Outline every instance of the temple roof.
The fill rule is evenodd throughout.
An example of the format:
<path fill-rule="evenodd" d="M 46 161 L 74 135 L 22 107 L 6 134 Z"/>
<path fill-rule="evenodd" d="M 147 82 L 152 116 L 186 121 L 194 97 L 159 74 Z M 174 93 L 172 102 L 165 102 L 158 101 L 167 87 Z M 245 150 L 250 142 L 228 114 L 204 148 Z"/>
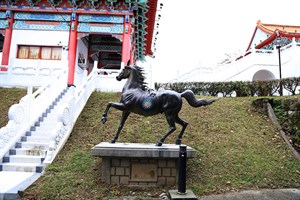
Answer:
<path fill-rule="evenodd" d="M 143 59 L 145 55 L 153 55 L 152 49 L 153 39 L 153 35 L 155 27 L 155 21 L 156 17 L 157 5 L 158 0 L 146 0 L 144 1 L 140 1 L 138 4 L 138 9 L 135 13 L 135 16 L 137 20 L 137 23 L 135 29 L 137 29 L 135 32 L 136 40 L 135 42 L 137 46 L 137 58 L 139 59 Z"/>
<path fill-rule="evenodd" d="M 275 24 L 265 24 L 258 20 L 257 23 L 256 27 L 253 34 L 247 49 L 247 52 L 250 48 L 252 43 L 258 29 L 267 34 L 270 35 L 270 36 L 259 44 L 258 44 L 254 47 L 257 49 L 259 49 L 264 46 L 269 44 L 274 41 L 277 37 L 285 37 L 290 39 L 294 37 L 296 39 L 300 38 L 300 26 L 283 25 Z"/>
<path fill-rule="evenodd" d="M 300 26 L 283 25 L 275 24 L 264 24 L 260 22 L 262 21 L 258 20 L 257 23 L 257 28 L 258 28 L 265 32 L 269 34 L 271 34 L 275 31 L 278 30 L 282 32 L 289 33 L 300 33 Z"/>

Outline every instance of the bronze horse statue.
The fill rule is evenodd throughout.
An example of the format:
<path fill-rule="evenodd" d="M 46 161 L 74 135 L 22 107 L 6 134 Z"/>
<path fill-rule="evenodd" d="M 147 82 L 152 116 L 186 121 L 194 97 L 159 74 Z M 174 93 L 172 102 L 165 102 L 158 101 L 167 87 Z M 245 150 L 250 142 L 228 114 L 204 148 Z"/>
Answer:
<path fill-rule="evenodd" d="M 131 112 L 141 115 L 146 116 L 152 116 L 160 113 L 164 113 L 167 121 L 169 125 L 169 129 L 165 135 L 161 139 L 157 141 L 156 146 L 161 146 L 166 138 L 172 133 L 176 130 L 175 123 L 181 124 L 182 128 L 177 138 L 176 142 L 177 146 L 181 144 L 181 140 L 188 123 L 180 118 L 178 114 L 182 107 L 182 97 L 184 97 L 191 106 L 194 107 L 206 106 L 218 100 L 219 99 L 208 99 L 210 100 L 201 99 L 197 100 L 194 94 L 191 90 L 187 90 L 182 93 L 178 93 L 174 91 L 170 90 L 159 90 L 155 92 L 152 90 L 147 89 L 146 84 L 144 81 L 145 77 L 142 69 L 135 65 L 130 66 L 125 66 L 124 68 L 116 78 L 119 82 L 123 79 L 128 79 L 123 88 L 120 102 L 109 102 L 105 110 L 102 115 L 102 119 L 103 125 L 107 120 L 107 114 L 111 106 L 112 107 L 122 111 L 122 116 L 118 128 L 114 137 L 111 141 L 111 143 L 115 143 L 117 140 L 126 120 Z"/>

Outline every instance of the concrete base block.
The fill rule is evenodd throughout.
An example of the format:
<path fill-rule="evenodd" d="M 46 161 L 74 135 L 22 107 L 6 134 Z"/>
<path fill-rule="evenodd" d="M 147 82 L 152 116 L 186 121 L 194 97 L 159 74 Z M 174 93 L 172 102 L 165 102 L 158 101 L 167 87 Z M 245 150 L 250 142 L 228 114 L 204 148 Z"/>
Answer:
<path fill-rule="evenodd" d="M 178 158 L 179 154 L 179 145 L 171 144 L 164 144 L 161 146 L 155 146 L 155 144 L 135 143 L 115 143 L 101 142 L 101 143 L 97 145 L 92 148 L 92 155 L 94 156 L 105 157 L 123 157 L 156 158 Z M 187 147 L 187 158 L 191 158 L 196 156 L 196 151 L 190 147 Z"/>
<path fill-rule="evenodd" d="M 178 181 L 178 169 L 179 145 L 168 144 L 164 144 L 160 147 L 155 146 L 155 144 L 122 143 L 112 143 L 103 142 L 93 147 L 91 152 L 93 156 L 99 157 L 102 159 L 102 163 L 101 170 L 102 168 L 101 180 L 109 184 L 150 187 L 165 186 L 175 186 Z M 187 158 L 191 158 L 195 157 L 196 151 L 190 147 L 187 147 Z"/>
<path fill-rule="evenodd" d="M 178 190 L 169 190 L 169 196 L 171 200 L 196 200 L 198 199 L 194 193 L 190 190 L 186 190 L 186 194 L 180 194 L 179 195 Z"/>

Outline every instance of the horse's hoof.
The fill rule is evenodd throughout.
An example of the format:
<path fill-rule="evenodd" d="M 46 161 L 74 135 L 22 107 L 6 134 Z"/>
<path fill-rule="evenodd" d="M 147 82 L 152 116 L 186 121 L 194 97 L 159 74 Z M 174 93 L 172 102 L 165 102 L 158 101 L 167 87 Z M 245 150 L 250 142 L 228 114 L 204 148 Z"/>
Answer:
<path fill-rule="evenodd" d="M 115 140 L 111 140 L 110 143 L 115 143 L 116 141 Z"/>
<path fill-rule="evenodd" d="M 176 145 L 180 145 L 181 143 L 181 139 L 177 139 L 176 141 Z"/>
<path fill-rule="evenodd" d="M 103 124 L 105 124 L 107 120 L 107 118 L 106 117 L 102 117 L 101 120 Z"/>
<path fill-rule="evenodd" d="M 156 144 L 156 146 L 162 146 L 163 143 L 160 141 L 159 140 Z"/>

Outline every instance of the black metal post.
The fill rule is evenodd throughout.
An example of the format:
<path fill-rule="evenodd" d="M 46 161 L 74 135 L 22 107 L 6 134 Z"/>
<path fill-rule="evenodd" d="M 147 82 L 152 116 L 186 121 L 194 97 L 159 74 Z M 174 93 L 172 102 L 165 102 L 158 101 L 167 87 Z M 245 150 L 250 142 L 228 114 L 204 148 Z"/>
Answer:
<path fill-rule="evenodd" d="M 282 83 L 281 78 L 282 80 L 281 67 L 281 56 L 280 45 L 277 46 L 278 51 L 279 65 L 279 88 L 280 86 L 279 91 L 280 96 L 283 96 L 283 90 Z"/>
<path fill-rule="evenodd" d="M 181 194 L 186 194 L 186 169 L 187 151 L 187 146 L 185 145 L 180 145 L 179 153 L 178 170 L 179 170 L 178 175 L 178 193 Z"/>

